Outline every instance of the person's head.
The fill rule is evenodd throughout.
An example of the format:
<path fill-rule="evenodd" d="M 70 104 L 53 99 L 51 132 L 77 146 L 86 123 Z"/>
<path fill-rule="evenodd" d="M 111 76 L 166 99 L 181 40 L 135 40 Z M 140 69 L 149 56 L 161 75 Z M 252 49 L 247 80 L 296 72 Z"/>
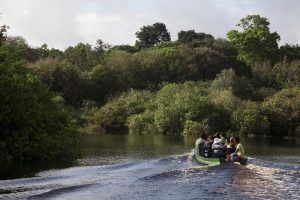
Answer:
<path fill-rule="evenodd" d="M 237 144 L 240 143 L 240 138 L 237 136 L 235 139 L 235 140 Z"/>
<path fill-rule="evenodd" d="M 227 144 L 231 143 L 230 142 L 230 138 L 228 136 L 227 140 Z"/>
<path fill-rule="evenodd" d="M 235 144 L 235 138 L 233 137 L 230 138 L 230 143 L 231 145 Z"/>
<path fill-rule="evenodd" d="M 207 135 L 204 133 L 200 136 L 202 140 L 203 139 L 206 140 L 207 139 Z"/>

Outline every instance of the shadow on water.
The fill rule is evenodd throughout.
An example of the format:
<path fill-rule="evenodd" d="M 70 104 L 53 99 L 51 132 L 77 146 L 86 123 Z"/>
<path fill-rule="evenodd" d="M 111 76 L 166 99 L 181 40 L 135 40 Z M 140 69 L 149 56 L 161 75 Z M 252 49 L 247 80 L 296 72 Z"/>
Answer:
<path fill-rule="evenodd" d="M 29 162 L 17 162 L 9 164 L 2 164 L 0 167 L 0 180 L 9 179 L 22 178 L 34 176 L 38 172 L 50 169 L 56 169 L 67 168 L 73 166 L 74 166 L 74 161 L 33 161 Z"/>

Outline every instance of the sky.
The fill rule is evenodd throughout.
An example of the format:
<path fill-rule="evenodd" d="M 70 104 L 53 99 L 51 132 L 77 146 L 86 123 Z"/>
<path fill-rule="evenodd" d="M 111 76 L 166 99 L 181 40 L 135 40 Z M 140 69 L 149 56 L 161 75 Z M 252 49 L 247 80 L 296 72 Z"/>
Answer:
<path fill-rule="evenodd" d="M 300 27 L 299 23 L 300 15 L 300 0 L 0 0 L 0 25 L 5 24 L 11 26 L 7 34 L 11 36 L 22 36 L 27 40 L 28 44 L 34 47 L 38 47 L 45 43 L 51 48 L 58 48 L 63 50 L 69 46 L 73 46 L 80 42 L 87 43 L 95 45 L 97 39 L 101 39 L 105 42 L 114 45 L 127 44 L 134 45 L 136 39 L 135 34 L 143 25 L 151 25 L 157 22 L 164 23 L 171 34 L 172 40 L 176 40 L 178 32 L 182 30 L 194 30 L 197 32 L 203 32 L 211 34 L 217 38 L 220 37 L 225 38 L 226 34 L 229 30 L 236 29 L 236 25 L 240 19 L 250 14 L 258 14 L 269 19 L 271 31 L 276 31 L 281 37 L 280 46 L 286 43 L 291 44 L 296 44 L 300 43 Z"/>

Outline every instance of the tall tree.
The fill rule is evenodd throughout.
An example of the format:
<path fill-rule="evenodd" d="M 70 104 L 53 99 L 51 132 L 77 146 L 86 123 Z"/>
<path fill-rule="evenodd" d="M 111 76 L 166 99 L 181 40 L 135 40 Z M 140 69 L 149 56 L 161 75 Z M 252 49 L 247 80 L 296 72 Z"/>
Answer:
<path fill-rule="evenodd" d="M 170 41 L 171 39 L 170 33 L 168 31 L 165 24 L 163 23 L 159 23 L 159 22 L 152 25 L 144 26 L 139 30 L 141 31 L 136 32 L 136 36 L 138 39 L 136 42 L 136 46 L 140 48 L 147 48 L 152 47 L 163 42 Z"/>
<path fill-rule="evenodd" d="M 96 42 L 95 50 L 96 50 L 97 57 L 100 63 L 101 62 L 102 62 L 106 52 L 111 49 L 111 45 L 107 43 L 104 43 L 104 41 L 100 39 L 99 38 Z"/>
<path fill-rule="evenodd" d="M 269 26 L 270 24 L 267 18 L 256 15 L 249 15 L 239 21 L 241 22 L 236 26 L 244 30 L 240 32 L 237 30 L 232 30 L 227 33 L 228 38 L 237 48 L 239 53 L 238 58 L 243 61 L 250 65 L 259 62 L 265 61 L 267 60 L 272 62 L 276 62 L 276 56 L 278 52 L 278 41 L 280 40 L 280 36 L 275 32 L 270 32 Z"/>
<path fill-rule="evenodd" d="M 0 28 L 0 47 L 1 45 L 2 47 L 3 41 L 4 43 L 7 37 L 7 29 L 10 27 L 6 25 L 2 25 Z"/>

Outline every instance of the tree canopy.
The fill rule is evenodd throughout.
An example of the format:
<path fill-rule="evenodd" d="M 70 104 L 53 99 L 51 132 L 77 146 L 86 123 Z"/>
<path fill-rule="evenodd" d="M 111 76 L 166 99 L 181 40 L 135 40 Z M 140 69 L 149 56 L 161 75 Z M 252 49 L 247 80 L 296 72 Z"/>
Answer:
<path fill-rule="evenodd" d="M 197 46 L 201 46 L 212 45 L 214 41 L 214 37 L 210 34 L 202 33 L 198 33 L 194 31 L 196 30 L 189 30 L 187 31 L 180 31 L 178 34 L 178 42 L 183 43 L 189 44 L 195 47 Z"/>
<path fill-rule="evenodd" d="M 267 18 L 256 15 L 249 15 L 244 18 L 242 18 L 237 26 L 242 29 L 242 31 L 234 30 L 229 31 L 227 34 L 229 41 L 233 43 L 237 49 L 239 53 L 238 58 L 248 64 L 253 64 L 257 62 L 268 61 L 275 62 L 277 57 L 276 56 L 278 52 L 278 41 L 280 40 L 280 36 L 275 32 L 270 32 L 269 26 L 270 24 Z"/>
<path fill-rule="evenodd" d="M 171 39 L 170 33 L 168 31 L 165 24 L 157 22 L 158 23 L 156 23 L 152 25 L 144 26 L 139 30 L 141 31 L 136 32 L 136 36 L 138 39 L 136 42 L 136 46 L 139 48 L 147 48 L 152 47 L 161 43 L 164 42 L 170 41 Z"/>

